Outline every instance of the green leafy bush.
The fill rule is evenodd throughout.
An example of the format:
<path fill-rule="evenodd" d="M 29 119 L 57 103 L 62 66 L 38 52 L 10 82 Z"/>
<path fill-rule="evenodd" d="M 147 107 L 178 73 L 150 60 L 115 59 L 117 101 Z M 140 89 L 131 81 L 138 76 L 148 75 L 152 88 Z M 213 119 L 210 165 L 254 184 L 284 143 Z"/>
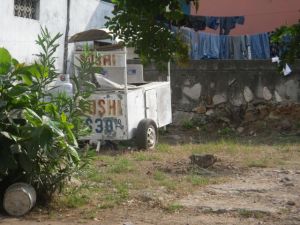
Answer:
<path fill-rule="evenodd" d="M 6 49 L 0 47 L 0 188 L 3 189 L 12 183 L 23 181 L 32 184 L 36 189 L 38 194 L 39 200 L 49 201 L 57 189 L 60 189 L 68 177 L 80 167 L 80 158 L 77 151 L 78 147 L 76 135 L 74 135 L 74 129 L 78 129 L 83 126 L 80 117 L 84 111 L 81 107 L 84 101 L 87 107 L 86 97 L 88 97 L 88 92 L 83 92 L 77 89 L 75 94 L 75 98 L 69 98 L 61 94 L 54 96 L 45 91 L 47 86 L 58 76 L 55 70 L 55 59 L 54 54 L 58 46 L 57 41 L 62 35 L 58 34 L 52 37 L 46 29 L 42 29 L 41 35 L 38 36 L 37 44 L 42 48 L 41 52 L 38 56 L 38 60 L 34 64 L 26 65 L 15 60 Z"/>

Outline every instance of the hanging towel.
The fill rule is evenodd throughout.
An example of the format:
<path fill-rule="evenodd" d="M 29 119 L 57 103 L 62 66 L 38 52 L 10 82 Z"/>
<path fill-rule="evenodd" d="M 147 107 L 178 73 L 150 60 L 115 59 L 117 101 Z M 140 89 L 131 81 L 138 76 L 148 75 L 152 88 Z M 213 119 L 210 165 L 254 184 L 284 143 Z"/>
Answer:
<path fill-rule="evenodd" d="M 197 32 L 193 31 L 191 31 L 191 40 L 190 38 L 191 44 L 191 49 L 190 58 L 193 60 L 198 60 L 200 59 L 199 54 L 199 43 L 198 36 L 199 36 Z"/>
<path fill-rule="evenodd" d="M 191 38 L 192 38 L 191 32 L 195 32 L 194 31 L 187 27 L 181 27 L 178 31 L 179 34 L 181 39 L 182 39 L 182 41 L 186 43 L 188 47 L 189 51 L 189 56 L 191 59 L 192 52 L 191 50 L 192 46 L 192 42 Z"/>
<path fill-rule="evenodd" d="M 189 51 L 189 55 L 190 59 L 195 60 L 201 59 L 199 57 L 199 49 L 198 45 L 199 45 L 198 37 L 198 33 L 191 29 L 186 27 L 182 27 L 181 29 L 180 27 L 179 34 L 180 34 L 182 39 L 188 46 Z"/>
<path fill-rule="evenodd" d="M 206 17 L 202 16 L 188 16 L 188 26 L 195 30 L 196 31 L 205 30 L 206 28 Z"/>
<path fill-rule="evenodd" d="M 231 36 L 233 37 L 229 37 L 230 41 L 230 57 L 231 59 L 240 60 L 247 59 L 247 49 L 245 36 Z"/>
<path fill-rule="evenodd" d="M 251 51 L 252 59 L 269 59 L 270 57 L 270 49 L 269 38 L 267 33 L 263 33 L 261 34 L 252 35 L 250 36 L 251 44 Z"/>
<path fill-rule="evenodd" d="M 207 27 L 211 28 L 212 29 L 217 30 L 219 28 L 220 22 L 220 18 L 218 17 L 206 17 L 206 23 Z"/>
<path fill-rule="evenodd" d="M 202 32 L 198 32 L 199 37 L 199 47 L 198 45 L 199 51 L 199 58 L 202 59 L 218 59 L 220 55 L 220 37 L 219 35 L 215 35 Z"/>
<path fill-rule="evenodd" d="M 229 59 L 230 57 L 230 52 L 229 48 L 230 44 L 230 36 L 224 35 L 220 35 L 220 59 Z"/>
<path fill-rule="evenodd" d="M 237 23 L 238 24 L 243 25 L 245 21 L 245 17 L 243 16 L 237 16 L 233 17 L 221 17 L 220 20 L 220 34 L 223 35 L 229 35 L 231 30 L 235 28 Z"/>

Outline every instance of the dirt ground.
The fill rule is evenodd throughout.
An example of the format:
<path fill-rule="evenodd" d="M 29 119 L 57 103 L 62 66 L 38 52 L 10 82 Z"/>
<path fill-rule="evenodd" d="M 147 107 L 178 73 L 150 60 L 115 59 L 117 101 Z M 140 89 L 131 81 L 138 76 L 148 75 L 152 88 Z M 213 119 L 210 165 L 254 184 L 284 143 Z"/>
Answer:
<path fill-rule="evenodd" d="M 295 141 L 291 144 L 293 153 L 284 154 L 285 163 L 272 164 L 271 166 L 264 165 L 248 166 L 239 163 L 239 160 L 217 153 L 220 160 L 211 168 L 203 171 L 212 176 L 221 176 L 222 182 L 211 183 L 188 190 L 184 193 L 166 191 L 163 187 L 152 190 L 143 190 L 143 198 L 138 191 L 132 193 L 130 198 L 115 207 L 104 209 L 99 209 L 92 218 L 86 220 L 84 209 L 49 209 L 37 208 L 24 218 L 11 218 L 4 216 L 0 216 L 0 224 L 11 225 L 65 225 L 80 224 L 103 225 L 223 225 L 300 225 L 300 161 L 298 161 L 300 154 L 300 142 Z M 165 167 L 169 173 L 181 173 L 178 171 L 184 171 L 187 165 L 185 161 L 181 161 L 176 158 L 176 162 L 172 164 L 166 162 L 152 163 L 157 167 Z M 161 207 L 161 203 L 171 198 L 174 203 L 170 208 Z M 285 144 L 279 143 L 275 148 L 286 148 Z M 196 139 L 189 134 L 185 137 L 190 141 Z M 164 139 L 173 139 L 179 139 L 172 136 Z M 273 146 L 273 144 L 264 144 L 264 146 Z M 268 155 L 269 159 L 276 156 Z"/>

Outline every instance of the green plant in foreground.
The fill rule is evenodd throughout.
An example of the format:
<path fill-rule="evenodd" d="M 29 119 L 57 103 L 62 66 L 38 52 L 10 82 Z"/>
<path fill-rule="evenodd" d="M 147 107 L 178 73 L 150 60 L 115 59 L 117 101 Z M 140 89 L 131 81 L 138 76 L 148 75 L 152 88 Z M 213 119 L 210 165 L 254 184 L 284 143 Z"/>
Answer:
<path fill-rule="evenodd" d="M 65 179 L 80 168 L 80 159 L 77 151 L 78 147 L 76 138 L 73 132 L 74 126 L 73 121 L 79 118 L 79 114 L 73 113 L 80 111 L 76 102 L 61 95 L 55 96 L 47 92 L 47 87 L 57 76 L 55 68 L 55 59 L 54 54 L 58 46 L 56 43 L 62 34 L 58 34 L 53 37 L 50 35 L 47 29 L 42 29 L 41 33 L 38 37 L 37 43 L 41 48 L 41 52 L 38 56 L 38 60 L 34 64 L 26 65 L 15 60 L 6 49 L 0 47 L 0 186 L 2 189 L 12 183 L 21 181 L 30 183 L 36 188 L 38 195 L 38 199 L 48 201 L 56 191 L 63 187 Z"/>

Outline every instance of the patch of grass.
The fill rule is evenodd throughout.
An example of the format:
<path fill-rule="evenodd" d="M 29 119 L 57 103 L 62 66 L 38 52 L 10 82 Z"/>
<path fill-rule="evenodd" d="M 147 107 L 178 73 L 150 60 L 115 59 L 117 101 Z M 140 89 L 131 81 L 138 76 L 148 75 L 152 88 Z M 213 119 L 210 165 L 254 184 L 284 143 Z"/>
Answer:
<path fill-rule="evenodd" d="M 284 163 L 285 168 L 293 167 L 299 164 L 300 155 L 299 152 L 299 143 L 292 143 L 290 142 L 278 144 L 271 142 L 272 145 L 258 143 L 256 139 L 246 140 L 242 141 L 234 137 L 223 137 L 216 141 L 206 142 L 199 144 L 172 145 L 164 143 L 158 144 L 157 151 L 129 152 L 112 156 L 106 155 L 98 155 L 93 158 L 89 166 L 80 171 L 76 179 L 82 187 L 78 188 L 78 184 L 70 182 L 69 189 L 61 199 L 57 206 L 61 208 L 77 208 L 81 207 L 83 209 L 87 206 L 95 210 L 113 208 L 123 203 L 129 199 L 134 199 L 133 193 L 149 188 L 158 189 L 162 188 L 172 196 L 180 197 L 199 189 L 199 187 L 218 183 L 228 182 L 227 173 L 217 173 L 216 176 L 203 176 L 195 171 L 191 171 L 187 174 L 178 172 L 176 175 L 174 171 L 181 171 L 181 164 L 185 169 L 187 160 L 192 153 L 200 154 L 205 153 L 214 154 L 220 159 L 219 164 L 221 170 L 224 166 L 231 165 L 238 168 L 247 166 L 252 167 L 282 167 L 280 164 Z M 166 206 L 166 212 L 176 212 L 183 209 L 181 205 L 175 203 Z M 259 217 L 260 213 L 244 210 L 240 212 L 241 217 Z M 164 172 L 158 168 L 166 168 L 168 164 L 172 169 L 172 173 Z M 86 216 L 92 218 L 93 212 Z M 159 160 L 158 166 L 154 162 Z M 71 190 L 75 187 L 76 191 Z"/>
<path fill-rule="evenodd" d="M 104 201 L 97 205 L 97 209 L 110 209 L 115 207 L 116 203 L 113 201 L 107 200 L 109 201 Z"/>
<path fill-rule="evenodd" d="M 159 151 L 157 152 L 168 153 L 172 151 L 172 146 L 171 146 L 167 144 L 158 144 L 156 149 Z"/>
<path fill-rule="evenodd" d="M 130 172 L 134 170 L 134 166 L 132 162 L 127 159 L 119 158 L 121 159 L 118 159 L 110 166 L 109 171 L 111 173 L 125 173 Z"/>
<path fill-rule="evenodd" d="M 93 219 L 97 217 L 97 212 L 94 208 L 93 210 L 89 210 L 84 212 L 82 216 L 83 219 L 88 219 L 89 220 Z"/>
<path fill-rule="evenodd" d="M 168 175 L 160 171 L 155 171 L 153 175 L 153 179 L 157 181 L 160 186 L 164 186 L 165 187 L 169 190 L 175 190 L 176 188 L 176 182 L 172 179 L 171 179 L 167 176 Z"/>
<path fill-rule="evenodd" d="M 266 159 L 260 159 L 256 160 L 253 160 L 247 163 L 249 164 L 246 166 L 250 167 L 263 168 L 267 168 L 268 166 L 268 160 Z"/>
<path fill-rule="evenodd" d="M 117 192 L 116 190 L 116 192 L 119 199 L 119 200 L 123 201 L 128 199 L 129 194 L 128 185 L 126 184 L 118 184 L 116 187 Z"/>
<path fill-rule="evenodd" d="M 196 175 L 191 175 L 187 177 L 187 181 L 193 185 L 196 186 L 204 186 L 210 184 L 210 179 L 207 177 L 200 176 Z"/>
<path fill-rule="evenodd" d="M 165 187 L 169 190 L 167 191 L 172 191 L 176 190 L 177 186 L 177 184 L 175 180 L 169 179 L 167 179 L 162 181 L 161 180 L 160 185 Z"/>
<path fill-rule="evenodd" d="M 163 181 L 167 178 L 166 174 L 160 171 L 155 171 L 153 175 L 154 180 L 159 181 Z"/>
<path fill-rule="evenodd" d="M 184 120 L 182 123 L 182 127 L 186 129 L 191 129 L 195 127 L 193 121 L 188 119 Z"/>
<path fill-rule="evenodd" d="M 244 209 L 240 210 L 239 209 L 238 213 L 240 217 L 247 218 L 253 218 L 260 219 L 270 214 L 268 214 L 268 213 L 260 211 L 255 211 Z"/>
<path fill-rule="evenodd" d="M 73 193 L 66 196 L 62 199 L 62 203 L 65 207 L 72 208 L 78 208 L 87 204 L 89 201 L 90 200 L 88 196 L 78 193 Z"/>
<path fill-rule="evenodd" d="M 235 134 L 235 130 L 229 127 L 226 127 L 218 130 L 218 134 L 222 136 L 231 136 Z"/>
<path fill-rule="evenodd" d="M 107 176 L 104 175 L 101 171 L 97 170 L 95 170 L 97 169 L 93 167 L 89 169 L 87 174 L 87 178 L 91 181 L 99 183 L 101 183 L 107 180 Z"/>
<path fill-rule="evenodd" d="M 129 192 L 128 185 L 126 184 L 117 184 L 113 189 L 112 187 L 112 192 L 108 191 L 106 193 L 102 193 L 101 197 L 99 200 L 101 203 L 97 205 L 97 208 L 101 209 L 112 208 L 118 205 L 127 200 L 129 196 Z"/>
<path fill-rule="evenodd" d="M 135 161 L 158 161 L 161 159 L 158 156 L 151 154 L 148 152 L 137 152 L 139 153 L 135 153 L 134 156 L 133 155 Z"/>
<path fill-rule="evenodd" d="M 168 205 L 165 209 L 167 212 L 172 213 L 180 212 L 184 207 L 181 205 L 177 203 L 173 203 L 173 204 Z"/>

